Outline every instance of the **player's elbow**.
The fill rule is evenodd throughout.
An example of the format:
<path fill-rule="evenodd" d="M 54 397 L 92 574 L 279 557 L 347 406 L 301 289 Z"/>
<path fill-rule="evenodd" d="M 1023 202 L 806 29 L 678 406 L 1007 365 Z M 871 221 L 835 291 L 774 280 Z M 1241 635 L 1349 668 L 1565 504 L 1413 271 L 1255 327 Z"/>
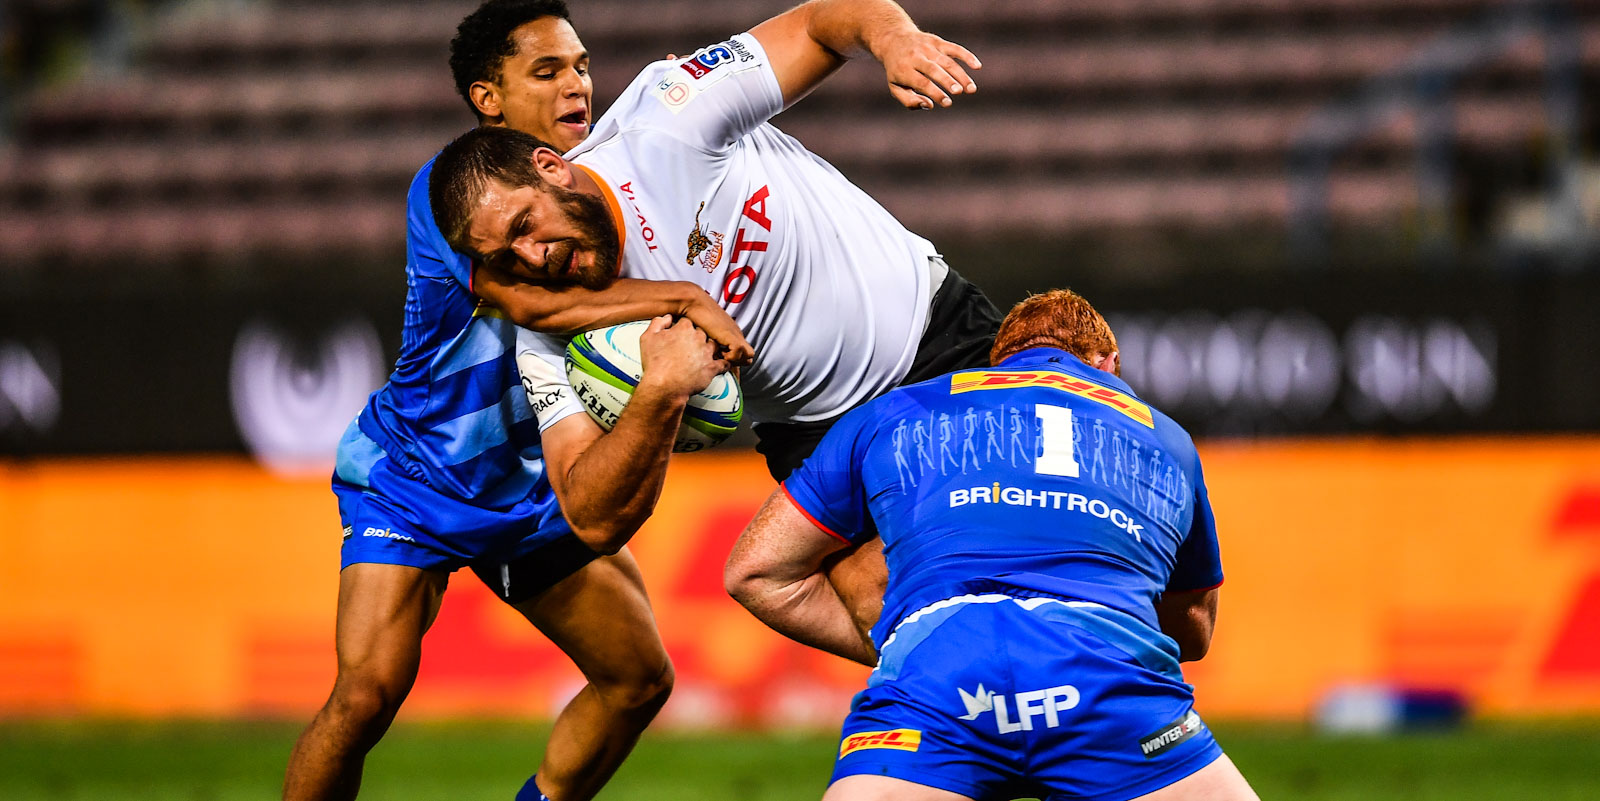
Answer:
<path fill-rule="evenodd" d="M 748 608 L 753 600 L 760 595 L 760 572 L 757 566 L 736 549 L 725 565 L 723 581 L 725 591 L 736 601 Z"/>
<path fill-rule="evenodd" d="M 1214 614 L 1202 608 L 1188 609 L 1188 613 L 1181 617 L 1178 625 L 1172 626 L 1168 634 L 1179 644 L 1179 660 L 1183 662 L 1197 661 L 1205 657 L 1208 652 L 1214 630 L 1215 620 Z"/>
<path fill-rule="evenodd" d="M 1173 638 L 1179 643 L 1179 662 L 1185 662 L 1199 661 L 1208 654 L 1210 642 L 1210 633 L 1206 632 L 1202 634 L 1191 634 L 1190 636 Z"/>
<path fill-rule="evenodd" d="M 1205 591 L 1182 593 L 1174 593 L 1163 598 L 1157 609 L 1157 613 L 1161 630 L 1175 641 L 1179 648 L 1179 660 L 1185 662 L 1201 660 L 1208 652 L 1214 631 L 1217 612 L 1217 590 L 1213 588 Z"/>

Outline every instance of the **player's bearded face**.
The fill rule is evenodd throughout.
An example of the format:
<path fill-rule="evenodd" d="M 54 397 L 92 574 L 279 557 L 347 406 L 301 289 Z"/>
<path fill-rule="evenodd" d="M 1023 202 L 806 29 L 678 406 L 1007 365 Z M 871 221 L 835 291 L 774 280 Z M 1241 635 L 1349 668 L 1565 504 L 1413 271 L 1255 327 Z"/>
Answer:
<path fill-rule="evenodd" d="M 589 289 L 604 289 L 618 274 L 619 240 L 616 224 L 605 202 L 598 197 L 547 184 L 547 188 L 567 222 L 567 227 L 576 232 L 574 236 L 551 245 L 547 264 L 557 266 L 572 263 L 571 272 L 564 275 L 535 275 L 534 279 L 553 280 L 563 283 L 574 283 Z"/>

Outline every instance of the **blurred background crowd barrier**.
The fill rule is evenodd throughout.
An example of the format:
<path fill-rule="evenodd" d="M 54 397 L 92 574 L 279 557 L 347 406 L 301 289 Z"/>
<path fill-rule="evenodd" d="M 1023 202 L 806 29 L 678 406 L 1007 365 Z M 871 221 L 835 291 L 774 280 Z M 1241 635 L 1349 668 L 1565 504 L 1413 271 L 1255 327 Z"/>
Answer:
<path fill-rule="evenodd" d="M 1032 291 L 1071 285 L 1106 311 L 1121 338 L 1129 383 L 1201 438 L 1230 572 L 1215 651 L 1190 674 L 1213 713 L 1298 718 L 1342 686 L 1370 684 L 1454 691 L 1494 715 L 1600 713 L 1600 184 L 1594 92 L 1600 73 L 1600 3 L 1595 0 L 906 0 L 918 22 L 981 56 L 980 93 L 941 113 L 908 114 L 889 101 L 876 67 L 855 63 L 774 122 L 837 165 L 1004 305 Z M 265 0 L 9 0 L 0 22 L 0 574 L 0 714 L 305 714 L 328 689 L 339 525 L 325 478 L 336 436 L 390 367 L 401 326 L 404 191 L 417 167 L 473 121 L 451 86 L 444 51 L 455 24 L 476 3 Z M 728 545 L 771 486 L 755 457 L 736 448 L 678 463 L 661 512 L 636 542 L 681 679 L 668 715 L 687 722 L 793 723 L 836 718 L 862 673 L 779 640 L 722 596 L 719 574 Z M 569 665 L 468 578 L 458 580 L 434 633 L 412 709 L 544 714 L 576 686 Z M 594 57 L 595 103 L 602 111 L 647 60 L 709 44 L 786 8 L 788 0 L 572 0 L 575 24 Z"/>

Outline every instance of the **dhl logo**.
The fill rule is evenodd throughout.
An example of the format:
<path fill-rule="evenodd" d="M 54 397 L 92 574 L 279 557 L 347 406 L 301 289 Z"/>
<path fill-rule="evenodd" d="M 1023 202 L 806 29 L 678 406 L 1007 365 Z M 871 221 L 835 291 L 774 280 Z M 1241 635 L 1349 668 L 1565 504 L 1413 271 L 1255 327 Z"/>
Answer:
<path fill-rule="evenodd" d="M 888 731 L 862 732 L 848 736 L 842 742 L 839 755 L 841 759 L 857 751 L 871 749 L 890 749 L 915 752 L 919 749 L 922 735 L 921 730 L 903 729 L 897 729 Z"/>
<path fill-rule="evenodd" d="M 951 394 L 985 390 L 1031 387 L 1048 387 L 1071 393 L 1100 403 L 1113 408 L 1147 427 L 1154 428 L 1152 411 L 1148 405 L 1124 393 L 1085 380 L 1061 373 L 1028 371 L 971 371 L 958 373 L 952 377 Z"/>

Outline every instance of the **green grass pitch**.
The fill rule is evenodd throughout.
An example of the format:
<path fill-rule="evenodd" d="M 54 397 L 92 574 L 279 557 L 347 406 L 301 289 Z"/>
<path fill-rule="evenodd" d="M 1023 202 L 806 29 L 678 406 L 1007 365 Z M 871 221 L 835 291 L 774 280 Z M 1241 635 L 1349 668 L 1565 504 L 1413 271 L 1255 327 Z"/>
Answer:
<path fill-rule="evenodd" d="M 1534 724 L 1488 723 L 1462 731 L 1387 737 L 1321 737 L 1292 726 L 1218 723 L 1213 727 L 1222 743 L 1264 799 L 1334 800 L 1477 801 L 1591 801 L 1600 797 L 1600 720 Z M 267 801 L 278 797 L 282 767 L 299 724 L 231 722 L 158 723 L 15 721 L 0 724 L 0 799 L 7 801 Z M 605 801 L 812 801 L 821 797 L 836 741 L 829 735 L 686 734 L 650 732 L 601 797 Z M 537 759 L 546 729 L 538 725 L 500 722 L 399 723 L 369 759 L 362 797 L 380 801 L 447 799 L 454 801 L 509 801 Z"/>

